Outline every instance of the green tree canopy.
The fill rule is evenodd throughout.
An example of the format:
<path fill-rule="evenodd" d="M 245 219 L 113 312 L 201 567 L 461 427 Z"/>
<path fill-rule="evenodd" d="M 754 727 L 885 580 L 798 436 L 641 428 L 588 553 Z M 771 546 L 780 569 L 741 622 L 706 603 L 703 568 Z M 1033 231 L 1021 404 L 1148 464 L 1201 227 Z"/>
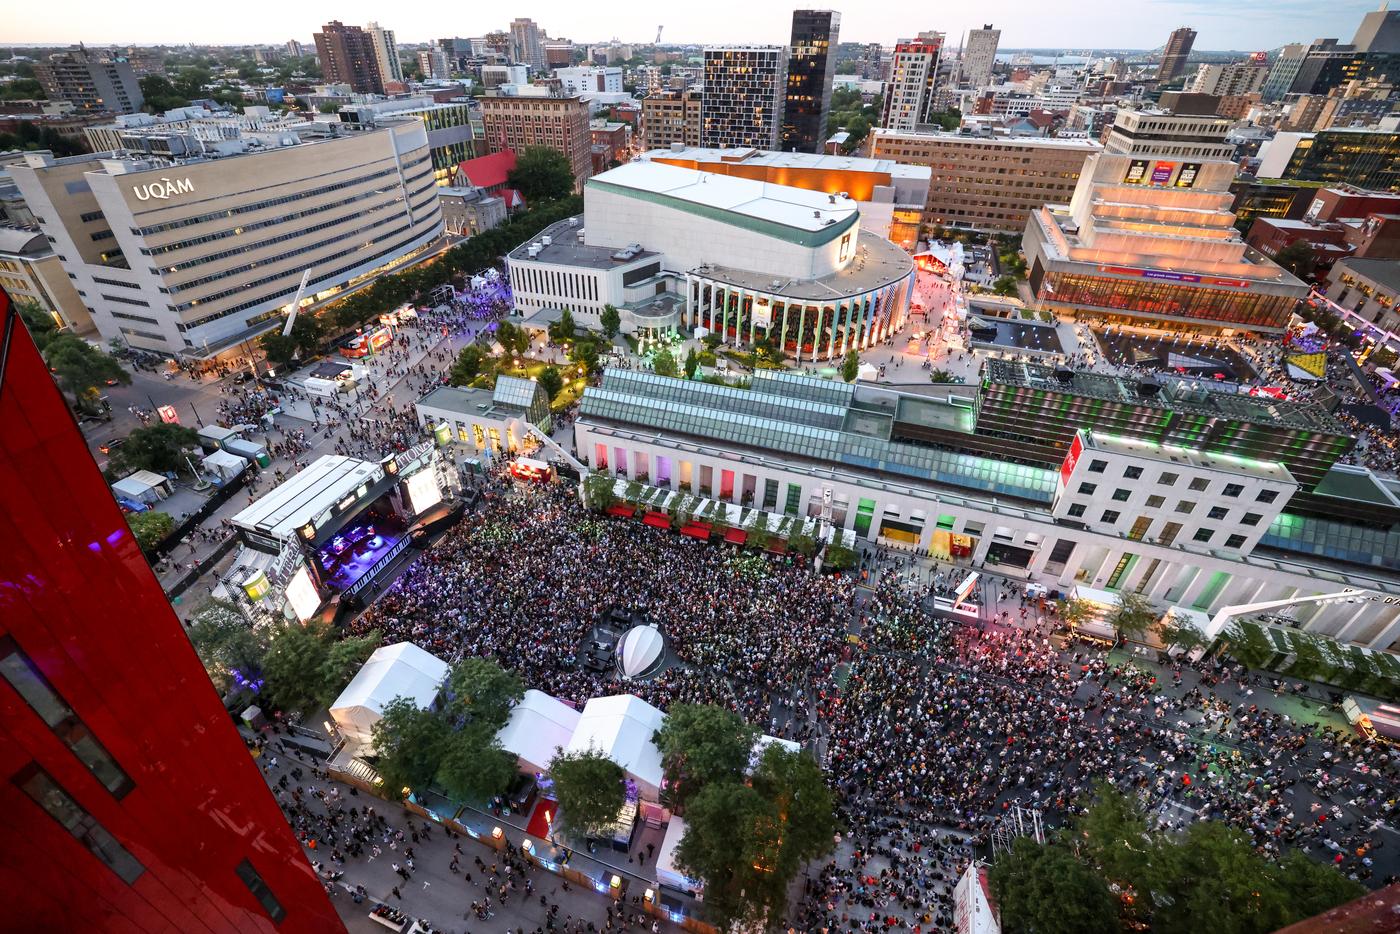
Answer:
<path fill-rule="evenodd" d="M 564 384 L 564 379 L 557 366 L 548 365 L 538 374 L 537 381 L 545 391 L 549 399 L 553 400 L 560 392 Z"/>
<path fill-rule="evenodd" d="M 597 373 L 601 366 L 600 360 L 596 344 L 592 341 L 579 341 L 570 352 L 570 359 L 584 366 L 587 373 L 591 375 Z"/>
<path fill-rule="evenodd" d="M 617 307 L 606 303 L 600 315 L 600 327 L 604 335 L 611 340 L 618 333 L 621 323 L 620 314 Z"/>
<path fill-rule="evenodd" d="M 384 788 L 396 797 L 406 788 L 413 790 L 426 789 L 438 775 L 449 738 L 449 729 L 445 721 L 434 711 L 420 708 L 414 700 L 406 697 L 397 697 L 384 707 L 380 720 L 371 729 L 372 743 L 376 753 L 376 767 L 384 781 Z"/>
<path fill-rule="evenodd" d="M 694 379 L 697 370 L 699 366 L 699 357 L 695 350 L 692 346 L 687 353 L 684 362 L 684 372 L 687 379 Z"/>
<path fill-rule="evenodd" d="M 509 321 L 502 321 L 497 324 L 495 335 L 496 340 L 507 354 L 522 354 L 528 349 L 530 341 L 528 332 Z"/>
<path fill-rule="evenodd" d="M 853 349 L 848 351 L 843 359 L 841 367 L 841 375 L 843 380 L 848 383 L 855 381 L 859 374 L 860 361 L 858 352 Z"/>
<path fill-rule="evenodd" d="M 561 343 L 573 340 L 576 335 L 577 327 L 573 316 L 570 310 L 566 308 L 561 310 L 558 320 L 548 326 L 549 337 L 556 342 Z"/>
<path fill-rule="evenodd" d="M 72 333 L 60 332 L 47 339 L 44 346 L 43 355 L 61 388 L 77 399 L 90 389 L 103 386 L 110 379 L 127 386 L 131 381 L 130 374 L 112 357 Z"/>
<path fill-rule="evenodd" d="M 668 791 L 678 807 L 682 807 L 709 783 L 725 781 L 742 782 L 758 732 L 736 713 L 715 705 L 676 703 L 669 708 L 664 725 L 652 737 L 661 755 Z"/>
<path fill-rule="evenodd" d="M 284 624 L 273 631 L 264 663 L 267 696 L 273 705 L 287 711 L 300 711 L 305 714 L 331 702 L 378 645 L 380 638 L 378 631 L 372 631 L 364 636 L 336 641 L 332 627 L 314 620 L 304 626 L 296 623 Z"/>
<path fill-rule="evenodd" d="M 479 345 L 472 343 L 462 348 L 449 373 L 448 382 L 454 386 L 464 386 L 469 384 L 481 374 L 484 362 L 488 359 L 485 352 Z"/>
<path fill-rule="evenodd" d="M 653 353 L 652 358 L 653 371 L 658 375 L 672 377 L 677 376 L 678 368 L 674 355 L 667 348 L 660 348 Z"/>
<path fill-rule="evenodd" d="M 574 753 L 559 752 L 550 763 L 549 772 L 554 784 L 555 797 L 559 804 L 559 820 L 570 832 L 581 835 L 594 834 L 615 821 L 625 800 L 624 775 L 623 769 L 596 748 Z"/>
<path fill-rule="evenodd" d="M 1167 614 L 1157 623 L 1152 626 L 1153 631 L 1165 646 L 1177 646 L 1187 652 L 1205 645 L 1207 641 L 1201 629 L 1188 619 L 1178 617 L 1174 614 Z"/>
<path fill-rule="evenodd" d="M 558 150 L 540 146 L 527 146 L 517 154 L 515 167 L 509 174 L 509 181 L 529 202 L 551 200 L 566 198 L 574 192 L 576 181 L 571 164 L 566 156 Z"/>
<path fill-rule="evenodd" d="M 1109 621 L 1122 640 L 1140 639 L 1159 618 L 1159 614 L 1145 596 L 1132 591 L 1124 591 L 1117 593 L 1117 606 L 1111 611 Z"/>
<path fill-rule="evenodd" d="M 126 518 L 141 551 L 148 553 L 174 530 L 173 518 L 165 512 L 149 511 L 127 514 Z"/>
<path fill-rule="evenodd" d="M 1227 653 L 1249 669 L 1259 668 L 1263 666 L 1275 655 L 1277 651 L 1269 640 L 1262 627 L 1256 624 L 1236 621 L 1231 623 L 1226 631 Z"/>
<path fill-rule="evenodd" d="M 469 724 L 461 729 L 447 734 L 437 774 L 437 781 L 449 795 L 461 800 L 484 801 L 503 792 L 517 772 L 516 757 L 502 748 L 496 737 L 496 729 L 485 725 Z"/>
<path fill-rule="evenodd" d="M 161 474 L 177 472 L 187 468 L 185 450 L 199 446 L 199 435 L 193 428 L 161 422 L 133 430 L 127 437 L 123 445 L 112 450 L 107 473 L 123 477 L 137 470 L 149 470 Z"/>
<path fill-rule="evenodd" d="M 1317 259 L 1313 246 L 1307 241 L 1303 239 L 1298 239 L 1279 250 L 1273 258 L 1276 263 L 1297 277 L 1305 280 L 1310 278 L 1315 270 Z"/>
<path fill-rule="evenodd" d="M 494 659 L 472 656 L 462 659 L 453 666 L 448 679 L 449 713 L 454 719 L 492 729 L 493 733 L 506 725 L 512 708 L 524 695 L 524 683 L 516 672 L 504 669 Z"/>
<path fill-rule="evenodd" d="M 282 327 L 275 328 L 262 336 L 259 341 L 268 359 L 276 364 L 285 364 L 296 358 L 305 359 L 317 355 L 331 330 L 327 318 L 303 308 L 294 320 L 290 335 L 284 336 Z"/>
<path fill-rule="evenodd" d="M 144 101 L 142 109 L 149 113 L 160 113 L 170 110 L 189 106 L 190 100 L 179 92 L 168 78 L 158 75 L 148 75 L 140 79 L 139 83 Z"/>
<path fill-rule="evenodd" d="M 1094 618 L 1098 613 L 1098 609 L 1092 601 L 1072 597 L 1059 600 L 1056 604 L 1060 618 L 1068 625 L 1073 626 Z"/>
<path fill-rule="evenodd" d="M 263 659 L 268 649 L 267 629 L 255 627 L 230 601 L 212 599 L 192 615 L 187 634 L 212 681 L 222 693 L 233 687 L 233 673 L 237 672 L 248 681 L 255 681 L 262 673 Z"/>
<path fill-rule="evenodd" d="M 991 869 L 990 880 L 1005 934 L 1028 932 L 1035 934 L 1113 934 L 1120 930 L 1116 899 L 1104 881 L 1061 846 L 1039 844 L 1026 836 L 1015 840 L 1009 853 L 999 857 Z"/>
<path fill-rule="evenodd" d="M 1017 294 L 1017 288 L 1015 276 L 1009 275 L 1002 275 L 995 280 L 992 286 L 993 293 L 1000 296 L 1013 296 Z"/>
<path fill-rule="evenodd" d="M 41 354 L 51 339 L 58 333 L 57 325 L 48 313 L 34 301 L 23 299 L 14 299 L 13 303 Z"/>

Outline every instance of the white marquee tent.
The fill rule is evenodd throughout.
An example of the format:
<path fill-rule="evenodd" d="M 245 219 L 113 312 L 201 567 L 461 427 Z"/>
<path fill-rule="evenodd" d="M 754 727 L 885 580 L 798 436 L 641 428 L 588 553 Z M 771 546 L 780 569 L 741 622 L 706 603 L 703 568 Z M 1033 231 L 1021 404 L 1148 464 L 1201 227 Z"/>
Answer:
<path fill-rule="evenodd" d="M 531 772 L 545 772 L 557 749 L 568 747 L 581 718 L 581 713 L 554 697 L 538 690 L 525 690 L 523 698 L 512 710 L 508 722 L 498 733 L 498 739 L 504 749 L 516 756 L 520 767 Z"/>
<path fill-rule="evenodd" d="M 378 648 L 330 707 L 330 713 L 340 733 L 348 739 L 366 746 L 371 744 L 373 725 L 381 719 L 384 708 L 397 697 L 407 697 L 424 710 L 432 705 L 449 670 L 449 664 L 408 641 Z"/>
<path fill-rule="evenodd" d="M 642 800 L 654 802 L 658 800 L 663 771 L 660 752 L 652 741 L 652 736 L 665 722 L 665 713 L 633 695 L 628 694 L 594 698 L 584 706 L 580 719 L 566 750 L 575 753 L 595 748 L 618 764 L 636 785 Z"/>

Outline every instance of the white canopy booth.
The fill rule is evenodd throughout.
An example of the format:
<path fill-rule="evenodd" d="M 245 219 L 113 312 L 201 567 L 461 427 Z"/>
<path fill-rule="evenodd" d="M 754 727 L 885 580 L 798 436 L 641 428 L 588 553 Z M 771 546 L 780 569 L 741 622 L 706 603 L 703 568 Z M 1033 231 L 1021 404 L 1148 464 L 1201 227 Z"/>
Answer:
<path fill-rule="evenodd" d="M 330 707 L 330 713 L 340 734 L 349 741 L 365 747 L 372 746 L 372 726 L 381 719 L 384 708 L 397 697 L 407 697 L 423 710 L 432 706 L 449 671 L 449 664 L 408 641 L 378 648 Z"/>
<path fill-rule="evenodd" d="M 652 741 L 652 736 L 664 724 L 665 716 L 663 712 L 632 694 L 593 698 L 585 706 L 566 750 L 574 753 L 597 749 L 620 766 L 637 787 L 641 800 L 652 802 L 658 801 L 663 772 L 660 752 Z"/>
<path fill-rule="evenodd" d="M 703 881 L 690 879 L 674 863 L 675 851 L 686 831 L 686 823 L 681 817 L 672 817 L 667 827 L 661 846 L 656 854 L 655 868 L 659 885 L 699 898 L 703 896 Z"/>
<path fill-rule="evenodd" d="M 568 747 L 581 718 L 581 713 L 554 697 L 538 690 L 528 689 L 518 704 L 512 709 L 508 723 L 496 734 L 502 747 L 517 757 L 519 767 L 523 770 L 538 773 L 546 772 L 557 749 Z"/>
<path fill-rule="evenodd" d="M 248 462 L 245 458 L 225 449 L 219 449 L 203 458 L 202 467 L 209 473 L 217 477 L 222 481 L 234 478 L 247 468 Z"/>

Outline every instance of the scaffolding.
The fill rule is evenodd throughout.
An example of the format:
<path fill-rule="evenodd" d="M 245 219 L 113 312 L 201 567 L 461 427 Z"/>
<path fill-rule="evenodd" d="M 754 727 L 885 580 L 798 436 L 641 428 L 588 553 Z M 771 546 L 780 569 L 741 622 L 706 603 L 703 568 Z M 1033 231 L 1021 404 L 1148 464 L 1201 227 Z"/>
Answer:
<path fill-rule="evenodd" d="M 1009 853 L 1015 840 L 1020 837 L 1031 837 L 1039 844 L 1045 844 L 1045 838 L 1041 810 L 1037 808 L 1027 808 L 1016 805 L 1003 814 L 992 829 L 990 836 L 993 860 L 1003 853 Z"/>

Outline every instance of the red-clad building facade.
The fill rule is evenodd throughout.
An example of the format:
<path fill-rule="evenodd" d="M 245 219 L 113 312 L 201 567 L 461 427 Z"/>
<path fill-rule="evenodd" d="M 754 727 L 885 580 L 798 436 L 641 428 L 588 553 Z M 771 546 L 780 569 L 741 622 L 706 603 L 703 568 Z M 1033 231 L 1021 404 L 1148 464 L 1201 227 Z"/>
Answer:
<path fill-rule="evenodd" d="M 345 931 L 339 919 L 208 678 L 83 442 L 81 433 L 7 296 L 0 291 L 0 689 L 0 883 L 9 930 L 194 933 Z"/>

